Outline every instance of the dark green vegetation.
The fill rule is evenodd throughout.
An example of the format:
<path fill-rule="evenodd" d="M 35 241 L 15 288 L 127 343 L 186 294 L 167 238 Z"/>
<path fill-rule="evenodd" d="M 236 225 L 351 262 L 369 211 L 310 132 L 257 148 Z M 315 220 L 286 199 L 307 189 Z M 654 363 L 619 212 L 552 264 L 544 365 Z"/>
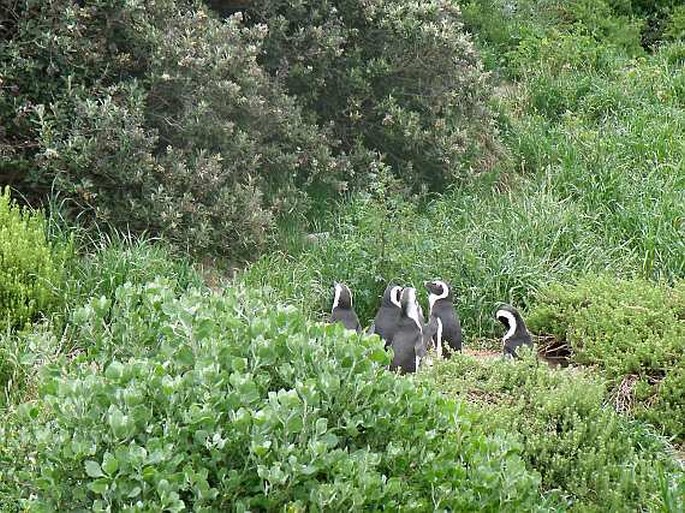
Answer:
<path fill-rule="evenodd" d="M 2 2 L 0 62 L 0 170 L 29 201 L 46 200 L 46 216 L 0 202 L 0 414 L 0 511 L 333 511 L 347 510 L 469 511 L 683 511 L 685 505 L 682 447 L 685 438 L 685 73 L 684 10 L 675 2 L 491 0 L 464 1 L 460 14 L 448 0 L 254 2 L 241 16 L 223 20 L 237 2 L 183 2 L 61 2 Z M 459 355 L 413 378 L 398 378 L 381 369 L 388 359 L 379 342 L 315 323 L 330 306 L 330 286 L 335 278 L 350 284 L 362 322 L 368 323 L 387 280 L 419 283 L 436 276 L 453 282 L 468 347 L 498 347 L 492 313 L 498 300 L 520 306 L 541 344 L 567 344 L 572 366 L 553 370 L 530 355 L 516 363 Z M 275 249 L 235 277 L 205 285 L 206 269 L 183 254 L 224 256 L 226 267 L 268 248 Z M 163 235 L 172 246 L 139 234 Z M 317 235 L 303 239 L 303 226 Z"/>
<path fill-rule="evenodd" d="M 460 13 L 443 0 L 412 2 L 348 0 L 320 6 L 318 1 L 303 2 L 295 9 L 287 2 L 258 1 L 242 16 L 223 20 L 198 0 L 131 3 L 118 0 L 96 0 L 81 8 L 72 0 L 12 2 L 1 28 L 6 43 L 0 49 L 1 96 L 0 171 L 14 186 L 34 200 L 57 193 L 86 226 L 107 224 L 123 231 L 161 233 L 178 246 L 197 255 L 215 254 L 240 262 L 269 246 L 278 218 L 306 215 L 316 197 L 334 196 L 340 191 L 365 189 L 379 174 L 391 172 L 413 189 L 434 188 L 463 174 L 470 164 L 489 160 L 494 150 L 494 127 L 486 102 L 490 91 L 475 48 L 463 32 Z"/>

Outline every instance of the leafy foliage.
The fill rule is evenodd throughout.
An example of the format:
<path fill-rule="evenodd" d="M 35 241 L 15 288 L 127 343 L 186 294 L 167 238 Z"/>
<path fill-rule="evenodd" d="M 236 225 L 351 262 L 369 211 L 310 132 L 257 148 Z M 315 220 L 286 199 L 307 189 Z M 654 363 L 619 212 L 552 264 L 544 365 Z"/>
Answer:
<path fill-rule="evenodd" d="M 321 126 L 330 126 L 335 139 L 340 141 L 342 149 L 359 161 L 355 182 L 365 187 L 376 178 L 363 169 L 377 152 L 392 167 L 396 176 L 412 187 L 442 190 L 456 178 L 468 175 L 469 167 L 487 167 L 495 156 L 495 131 L 490 112 L 486 107 L 490 89 L 477 53 L 463 28 L 460 11 L 454 2 L 446 0 L 386 0 L 371 2 L 356 0 L 307 0 L 295 3 L 282 0 L 261 0 L 250 3 L 246 18 L 253 23 L 265 23 L 268 28 L 262 61 L 270 74 L 283 78 L 287 88 Z"/>
<path fill-rule="evenodd" d="M 139 233 L 161 234 L 189 253 L 227 256 L 236 263 L 249 259 L 269 246 L 280 218 L 309 210 L 313 196 L 327 198 L 352 187 L 365 189 L 389 162 L 406 183 L 414 187 L 440 187 L 468 171 L 469 165 L 492 160 L 495 133 L 486 103 L 489 93 L 487 76 L 451 2 L 387 2 L 374 7 L 361 2 L 317 3 L 262 2 L 252 7 L 264 17 L 244 25 L 240 13 L 221 21 L 198 0 L 164 0 L 152 3 L 99 0 L 85 4 L 68 0 L 47 2 L 15 1 L 5 23 L 7 42 L 0 50 L 1 97 L 0 170 L 32 200 L 41 200 L 53 192 L 71 200 L 73 214 L 86 221 Z"/>
<path fill-rule="evenodd" d="M 685 292 L 684 281 L 672 288 L 639 280 L 620 280 L 607 276 L 585 278 L 572 286 L 568 284 L 555 284 L 540 292 L 538 306 L 530 313 L 529 322 L 531 328 L 541 333 L 549 333 L 571 345 L 576 362 L 594 365 L 603 369 L 608 377 L 616 381 L 627 375 L 635 374 L 638 378 L 626 400 L 639 402 L 634 408 L 637 416 L 651 421 L 669 435 L 681 440 L 685 439 L 685 405 L 682 386 L 685 378 L 685 365 L 682 358 L 685 353 Z"/>
<path fill-rule="evenodd" d="M 109 343 L 82 355 L 69 375 L 46 374 L 41 399 L 21 406 L 14 420 L 0 429 L 6 443 L 0 450 L 0 500 L 12 507 L 22 504 L 34 510 L 142 509 L 210 511 L 231 508 L 254 511 L 359 508 L 401 508 L 412 511 L 435 509 L 508 511 L 541 509 L 536 473 L 526 471 L 514 445 L 501 433 L 484 437 L 466 405 L 446 400 L 428 388 L 386 372 L 381 365 L 390 361 L 377 337 L 361 338 L 338 327 L 310 323 L 292 308 L 275 307 L 236 289 L 219 296 L 192 289 L 178 299 L 162 281 L 142 286 L 122 286 L 117 294 L 123 309 L 102 333 Z M 76 321 L 83 328 L 99 314 L 91 311 Z"/>
<path fill-rule="evenodd" d="M 15 94 L 0 96 L 0 114 L 5 121 L 3 170 L 33 198 L 52 190 L 72 199 L 75 213 L 85 210 L 93 220 L 123 229 L 160 233 L 190 252 L 224 254 L 240 261 L 267 245 L 276 217 L 291 208 L 306 208 L 306 188 L 313 183 L 328 183 L 346 168 L 344 159 L 331 159 L 325 136 L 316 126 L 306 123 L 294 103 L 257 64 L 264 32 L 261 27 L 245 28 L 237 17 L 221 22 L 208 14 L 201 3 L 166 0 L 153 3 L 133 3 L 114 0 L 99 0 L 82 7 L 69 0 L 47 3 L 32 2 L 17 14 L 15 35 L 0 52 L 3 80 Z"/>
<path fill-rule="evenodd" d="M 468 399 L 481 410 L 480 424 L 491 430 L 505 429 L 520 441 L 527 466 L 541 473 L 543 488 L 559 499 L 569 511 L 623 511 L 650 510 L 677 511 L 685 496 L 685 490 L 681 485 L 684 478 L 683 470 L 665 453 L 663 443 L 645 427 L 620 416 L 603 404 L 607 391 L 600 375 L 575 368 L 555 370 L 539 363 L 531 354 L 515 364 L 499 359 L 481 361 L 465 355 L 457 355 L 446 362 L 438 362 L 424 379 L 433 383 L 449 395 Z"/>

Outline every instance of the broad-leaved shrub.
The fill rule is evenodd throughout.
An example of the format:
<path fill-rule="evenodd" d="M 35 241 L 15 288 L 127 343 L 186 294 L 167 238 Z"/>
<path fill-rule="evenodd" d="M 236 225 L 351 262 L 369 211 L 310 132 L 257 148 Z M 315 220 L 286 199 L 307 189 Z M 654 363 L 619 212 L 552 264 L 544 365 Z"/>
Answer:
<path fill-rule="evenodd" d="M 265 34 L 264 26 L 245 27 L 238 16 L 220 21 L 199 1 L 124 2 L 119 0 L 99 0 L 85 4 L 68 0 L 52 2 L 17 2 L 11 38 L 0 48 L 0 70 L 4 89 L 12 93 L 0 95 L 1 146 L 4 156 L 0 169 L 31 198 L 42 198 L 52 190 L 67 198 L 79 218 L 137 233 L 163 234 L 178 246 L 194 253 L 227 255 L 235 261 L 245 260 L 266 247 L 279 214 L 307 207 L 307 188 L 315 185 L 328 191 L 347 170 L 345 157 L 331 158 L 325 131 L 303 119 L 300 109 L 257 62 Z"/>
<path fill-rule="evenodd" d="M 450 510 L 514 511 L 543 509 L 536 473 L 526 470 L 516 447 L 501 433 L 484 436 L 466 404 L 442 398 L 428 387 L 385 371 L 389 359 L 377 337 L 365 338 L 333 326 L 312 323 L 293 308 L 275 306 L 237 289 L 220 296 L 193 289 L 177 299 L 172 289 L 159 282 L 143 287 L 121 287 L 122 318 L 145 317 L 151 330 L 136 322 L 114 326 L 102 337 L 109 337 L 109 347 L 121 347 L 109 360 L 76 362 L 68 374 L 46 372 L 40 400 L 22 406 L 14 419 L 0 428 L 5 442 L 0 450 L 0 490 L 12 506 L 22 505 L 36 511 L 60 510 L 203 511 L 322 511 L 400 509 L 405 511 Z M 83 325 L 87 317 L 73 321 Z"/>
<path fill-rule="evenodd" d="M 478 55 L 463 25 L 460 11 L 456 3 L 449 0 L 384 0 L 371 2 L 360 0 L 307 0 L 294 3 L 282 0 L 259 0 L 250 3 L 246 11 L 248 22 L 267 25 L 268 31 L 261 60 L 272 75 L 283 79 L 287 88 L 321 126 L 330 127 L 342 150 L 357 157 L 361 166 L 378 152 L 407 185 L 440 190 L 455 179 L 469 174 L 472 168 L 488 167 L 496 156 L 496 132 L 487 103 L 490 87 Z M 356 170 L 355 184 L 365 186 L 375 177 L 363 168 Z"/>

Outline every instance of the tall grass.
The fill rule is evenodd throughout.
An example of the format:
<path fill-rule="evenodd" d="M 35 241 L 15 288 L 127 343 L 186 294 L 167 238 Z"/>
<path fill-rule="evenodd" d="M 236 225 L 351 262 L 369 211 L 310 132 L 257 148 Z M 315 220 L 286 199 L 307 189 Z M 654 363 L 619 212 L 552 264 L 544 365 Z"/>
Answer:
<path fill-rule="evenodd" d="M 299 303 L 317 318 L 330 306 L 330 285 L 333 280 L 347 280 L 355 294 L 357 310 L 364 321 L 371 319 L 386 281 L 394 280 L 419 286 L 426 279 L 439 276 L 454 284 L 467 339 L 495 333 L 491 313 L 497 301 L 509 301 L 526 309 L 534 300 L 536 290 L 552 281 L 572 281 L 588 273 L 602 271 L 618 276 L 670 281 L 685 276 L 685 112 L 685 44 L 669 43 L 650 56 L 641 50 L 635 23 L 586 2 L 555 3 L 530 1 L 524 5 L 548 9 L 539 20 L 523 9 L 514 15 L 498 10 L 498 27 L 507 37 L 495 32 L 492 23 L 478 35 L 488 51 L 500 50 L 506 59 L 491 59 L 503 78 L 495 102 L 500 115 L 501 134 L 510 154 L 495 172 L 477 175 L 471 183 L 425 204 L 399 200 L 382 193 L 356 197 L 334 209 L 330 236 L 301 251 L 267 256 L 241 276 L 249 285 L 273 287 L 274 297 Z M 489 2 L 470 2 L 470 18 L 476 28 L 477 7 Z"/>

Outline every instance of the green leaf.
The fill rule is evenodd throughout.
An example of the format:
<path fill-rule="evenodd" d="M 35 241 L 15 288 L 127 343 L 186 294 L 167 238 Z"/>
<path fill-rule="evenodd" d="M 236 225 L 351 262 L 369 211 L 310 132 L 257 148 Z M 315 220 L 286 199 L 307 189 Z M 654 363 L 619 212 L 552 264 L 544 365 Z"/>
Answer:
<path fill-rule="evenodd" d="M 104 475 L 100 466 L 96 461 L 90 460 L 85 461 L 85 467 L 86 473 L 89 477 L 96 478 L 100 477 Z"/>
<path fill-rule="evenodd" d="M 98 494 L 103 495 L 108 491 L 109 487 L 109 480 L 106 478 L 100 478 L 88 484 L 88 489 Z"/>
<path fill-rule="evenodd" d="M 119 466 L 118 461 L 115 456 L 108 452 L 104 456 L 103 461 L 102 468 L 106 474 L 110 475 L 110 476 L 116 472 Z"/>

